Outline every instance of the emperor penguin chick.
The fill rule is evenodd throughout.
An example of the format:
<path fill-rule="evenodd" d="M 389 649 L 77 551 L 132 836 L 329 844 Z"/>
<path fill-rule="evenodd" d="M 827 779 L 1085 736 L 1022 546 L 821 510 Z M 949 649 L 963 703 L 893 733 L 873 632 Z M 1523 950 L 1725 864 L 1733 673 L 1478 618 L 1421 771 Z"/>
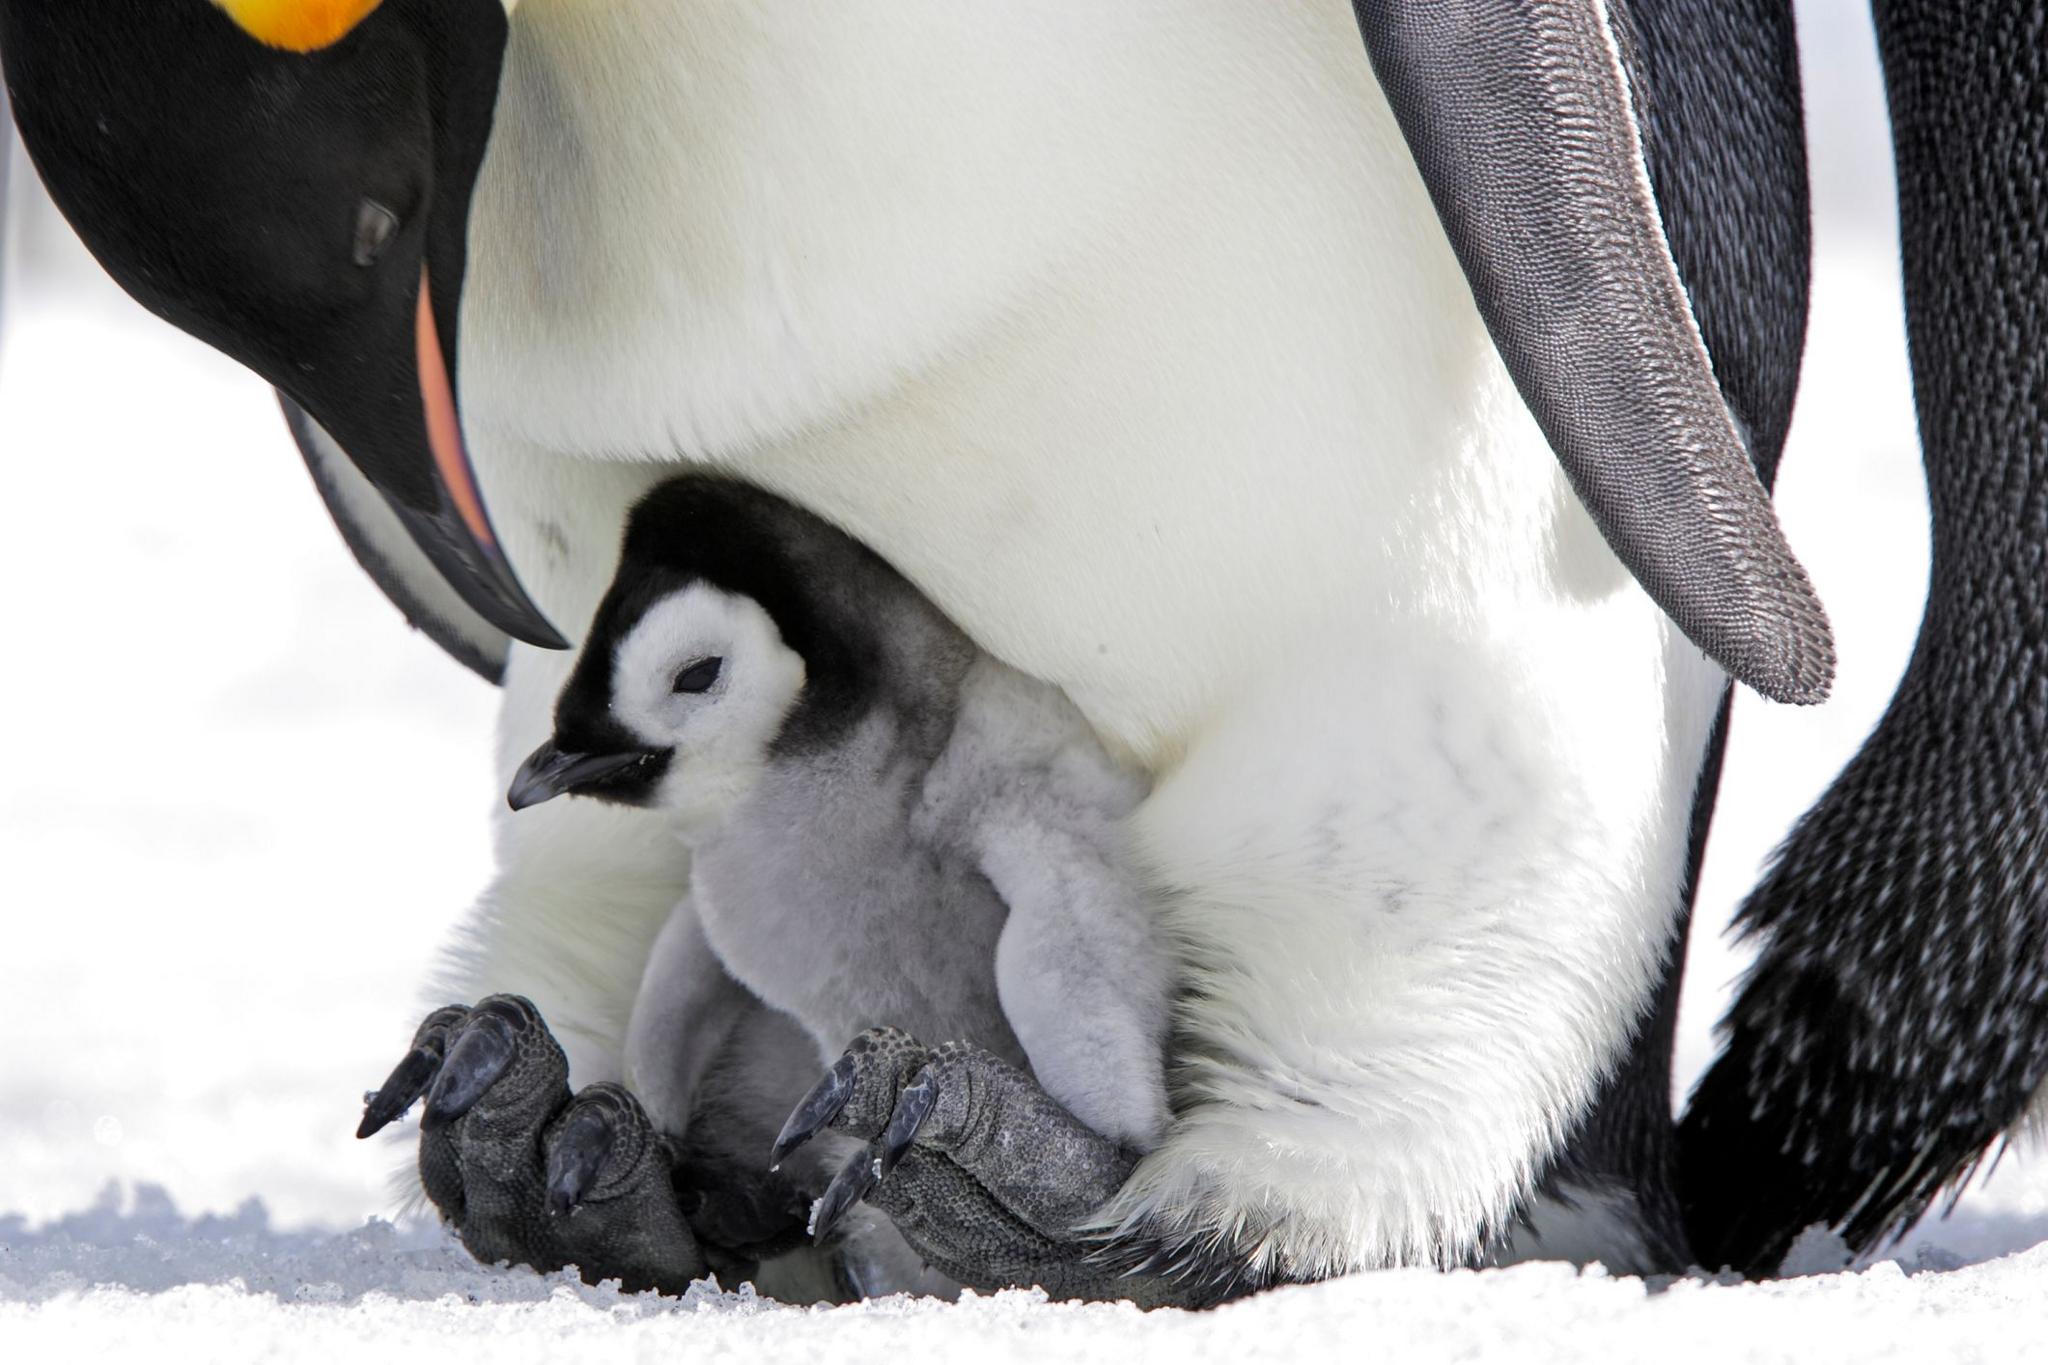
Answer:
<path fill-rule="evenodd" d="M 1126 854 L 1124 821 L 1146 792 L 1143 776 L 1113 760 L 1065 694 L 991 658 L 879 556 L 826 522 L 756 488 L 696 474 L 661 485 L 631 511 L 619 566 L 556 708 L 554 736 L 525 762 L 509 793 L 515 809 L 565 793 L 670 811 L 692 859 L 692 890 L 657 940 L 628 1031 L 628 1074 L 636 1086 L 664 1093 L 693 1088 L 721 1026 L 694 1008 L 717 965 L 808 1030 L 826 1061 L 868 1027 L 896 1026 L 927 1040 L 968 1042 L 1032 1071 L 1045 1091 L 1096 1132 L 1141 1152 L 1156 1146 L 1169 1119 L 1163 1064 L 1172 972 L 1147 885 Z M 655 1096 L 649 1109 L 673 1123 L 691 1104 Z"/>

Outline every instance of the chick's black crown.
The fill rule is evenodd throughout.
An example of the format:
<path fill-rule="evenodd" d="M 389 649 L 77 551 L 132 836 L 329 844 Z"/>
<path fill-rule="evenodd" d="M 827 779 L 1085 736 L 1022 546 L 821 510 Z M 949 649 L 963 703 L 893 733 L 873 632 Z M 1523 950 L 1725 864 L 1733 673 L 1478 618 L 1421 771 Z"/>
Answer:
<path fill-rule="evenodd" d="M 871 704 L 884 663 L 878 628 L 889 607 L 877 598 L 899 597 L 909 591 L 892 569 L 871 551 L 829 523 L 773 495 L 730 479 L 694 474 L 665 482 L 640 501 L 628 516 L 619 571 L 596 612 L 581 657 L 556 705 L 557 743 L 592 753 L 629 748 L 639 743 L 611 719 L 612 673 L 618 646 L 654 604 L 698 582 L 755 601 L 769 614 L 785 644 L 805 660 L 806 682 L 798 703 L 775 746 L 780 753 L 811 748 L 840 734 Z"/>

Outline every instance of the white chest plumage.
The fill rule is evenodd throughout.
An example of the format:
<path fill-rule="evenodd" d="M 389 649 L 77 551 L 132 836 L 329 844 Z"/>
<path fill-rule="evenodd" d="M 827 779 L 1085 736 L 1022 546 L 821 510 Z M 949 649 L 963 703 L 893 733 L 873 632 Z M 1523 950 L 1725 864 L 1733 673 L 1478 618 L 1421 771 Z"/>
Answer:
<path fill-rule="evenodd" d="M 474 456 L 507 545 L 540 606 L 574 636 L 606 582 L 625 505 L 676 460 L 720 463 L 839 522 L 887 556 L 991 652 L 1068 690 L 1105 737 L 1159 775 L 1136 832 L 1181 897 L 1175 928 L 1211 989 L 1183 1022 L 1204 1060 L 1200 1096 L 1130 1190 L 1131 1206 L 1265 1229 L 1271 1255 L 1299 1270 L 1444 1254 L 1518 1195 L 1631 1025 L 1669 932 L 1693 781 L 1722 678 L 1664 620 L 1599 540 L 1501 369 L 1340 0 L 1024 0 L 963 7 L 948 0 L 522 0 L 493 145 L 474 208 L 461 383 Z M 629 816 L 584 811 L 505 825 L 503 864 L 469 958 L 477 985 L 554 983 L 585 1075 L 608 1073 L 644 943 L 673 901 L 672 851 Z M 515 649 L 506 698 L 503 771 L 540 739 L 566 660 Z M 599 947 L 571 946 L 567 866 L 603 864 L 613 900 Z"/>

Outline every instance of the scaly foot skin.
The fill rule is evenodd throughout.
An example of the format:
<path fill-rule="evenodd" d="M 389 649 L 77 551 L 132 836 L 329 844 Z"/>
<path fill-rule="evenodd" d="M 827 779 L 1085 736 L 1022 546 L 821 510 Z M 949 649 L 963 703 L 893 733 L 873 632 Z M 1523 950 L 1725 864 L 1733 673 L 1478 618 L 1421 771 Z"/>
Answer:
<path fill-rule="evenodd" d="M 678 1204 L 668 1146 L 629 1091 L 604 1083 L 570 1094 L 566 1059 L 533 1005 L 521 997 L 497 994 L 470 1008 L 455 1005 L 434 1011 L 420 1026 L 410 1051 L 379 1090 L 368 1095 L 359 1138 L 378 1132 L 423 1097 L 419 1167 L 426 1193 L 472 1253 L 486 1263 L 506 1261 L 549 1270 L 574 1264 L 587 1282 L 617 1278 L 628 1292 L 650 1289 L 677 1295 L 710 1267 Z"/>
<path fill-rule="evenodd" d="M 1082 1125 L 1024 1073 L 982 1050 L 955 1043 L 929 1049 L 900 1029 L 880 1028 L 863 1033 L 790 1115 L 771 1156 L 778 1162 L 822 1130 L 845 1131 L 868 1144 L 837 1174 L 813 1213 L 813 1234 L 822 1241 L 848 1209 L 862 1200 L 883 1211 L 930 1265 L 976 1290 L 1040 1286 L 1056 1299 L 1131 1300 L 1143 1306 L 1207 1306 L 1254 1287 L 1229 1261 L 1213 1262 L 1137 1236 L 1112 1240 L 1079 1229 L 1121 1189 L 1138 1156 Z"/>

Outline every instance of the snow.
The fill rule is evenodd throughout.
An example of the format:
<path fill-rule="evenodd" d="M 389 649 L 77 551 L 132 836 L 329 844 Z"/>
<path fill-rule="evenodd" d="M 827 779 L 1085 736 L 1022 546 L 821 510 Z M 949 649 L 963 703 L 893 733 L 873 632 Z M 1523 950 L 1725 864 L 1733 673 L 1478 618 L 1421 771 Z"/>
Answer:
<path fill-rule="evenodd" d="M 1832 1358 L 1876 1362 L 2010 1357 L 2048 1331 L 2048 1298 L 2040 1294 L 2048 1246 L 1958 1272 L 1891 1261 L 1863 1272 L 1749 1285 L 1692 1279 L 1653 1285 L 1549 1263 L 1481 1273 L 1390 1272 L 1283 1290 L 1205 1314 L 1141 1312 L 1124 1305 L 1049 1305 L 1041 1292 L 970 1295 L 954 1306 L 897 1297 L 833 1310 L 786 1306 L 700 1284 L 681 1300 L 626 1296 L 564 1276 L 480 1268 L 439 1231 L 377 1223 L 344 1234 L 275 1232 L 253 1205 L 225 1218 L 182 1219 L 160 1191 L 141 1191 L 129 1209 L 107 1202 L 35 1232 L 0 1222 L 0 1344 L 13 1360 L 214 1357 L 230 1342 L 236 1360 L 382 1358 L 413 1349 L 450 1349 L 500 1360 L 830 1360 L 836 1365 L 901 1361 L 908 1351 L 986 1361 L 1197 1362 L 1395 1356 L 1405 1361 L 1634 1359 L 1653 1348 L 1663 1362 Z"/>
<path fill-rule="evenodd" d="M 0 711 L 7 736 L 0 786 L 0 1260 L 0 1359 L 369 1357 L 426 1345 L 521 1359 L 900 1359 L 905 1350 L 1124 1362 L 1378 1353 L 1443 1360 L 2017 1357 L 2048 1329 L 2048 1164 L 2020 1150 L 1884 1260 L 1843 1273 L 1839 1244 L 1803 1241 L 1792 1260 L 1814 1274 L 1764 1285 L 1642 1282 L 1544 1265 L 1475 1274 L 1387 1273 L 1278 1292 L 1204 1316 L 1048 1305 L 1032 1294 L 809 1311 L 704 1289 L 679 1302 L 625 1297 L 560 1276 L 478 1267 L 433 1224 L 384 1222 L 407 1139 L 356 1143 L 361 1090 L 381 1078 L 408 1039 L 430 958 L 488 870 L 490 692 L 399 621 L 345 555 L 260 383 L 145 316 L 102 279 L 43 205 L 17 216 L 0 386 Z M 1869 27 L 1856 0 L 1805 2 L 1820 250 L 1805 386 L 1779 499 L 1786 524 L 1836 620 L 1843 664 L 1836 701 L 1815 712 L 1740 699 L 1681 1018 L 1680 1090 L 1712 1056 L 1711 1025 L 1745 956 L 1717 933 L 1777 838 L 1844 761 L 1881 710 L 1909 652 L 1926 575 L 1926 542 L 1889 215 L 1890 176 Z"/>

